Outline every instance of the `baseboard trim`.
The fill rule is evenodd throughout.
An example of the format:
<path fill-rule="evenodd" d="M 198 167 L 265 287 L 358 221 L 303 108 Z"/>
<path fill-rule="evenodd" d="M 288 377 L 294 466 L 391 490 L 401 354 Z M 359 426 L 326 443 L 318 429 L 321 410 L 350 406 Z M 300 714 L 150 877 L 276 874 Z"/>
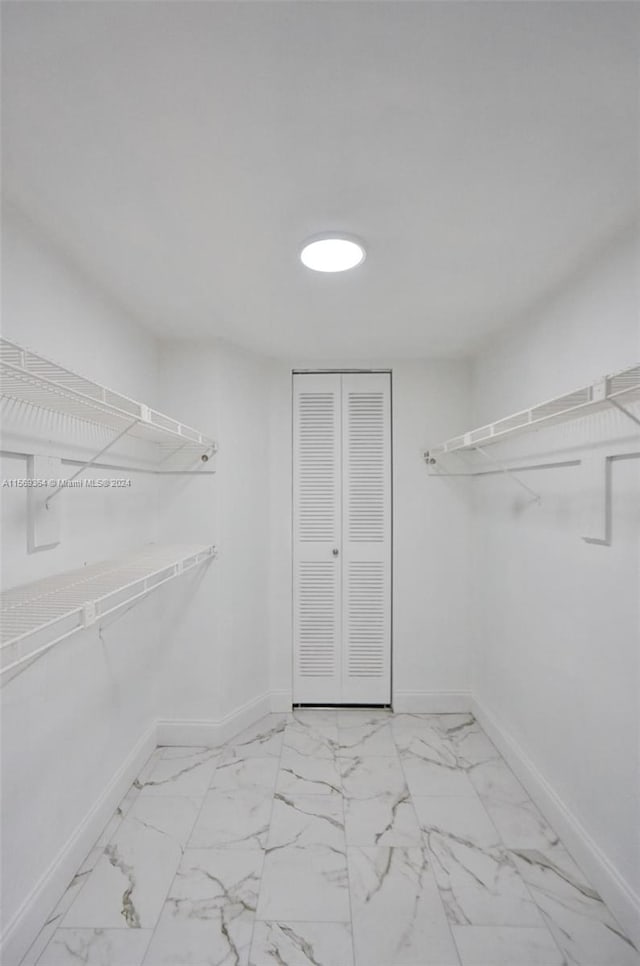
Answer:
<path fill-rule="evenodd" d="M 272 711 L 270 693 L 265 693 L 247 702 L 238 709 L 219 719 L 159 719 L 157 723 L 157 744 L 172 746 L 213 746 L 221 744 Z"/>
<path fill-rule="evenodd" d="M 397 713 L 412 713 L 416 714 L 441 713 L 463 713 L 470 712 L 472 707 L 472 696 L 470 691 L 461 690 L 459 691 L 396 691 L 393 698 L 393 710 Z"/>
<path fill-rule="evenodd" d="M 640 898 L 625 880 L 595 842 L 580 821 L 555 791 L 518 743 L 505 727 L 480 699 L 474 696 L 471 708 L 475 716 L 569 851 L 600 894 L 633 942 L 640 947 Z"/>
<path fill-rule="evenodd" d="M 291 690 L 272 690 L 270 693 L 270 710 L 274 713 L 290 713 L 292 709 L 292 694 Z"/>
<path fill-rule="evenodd" d="M 67 887 L 141 769 L 156 747 L 156 727 L 154 723 L 140 738 L 98 799 L 19 908 L 5 930 L 0 946 L 0 961 L 7 966 L 17 966 L 33 943 L 47 917 L 62 897 Z"/>

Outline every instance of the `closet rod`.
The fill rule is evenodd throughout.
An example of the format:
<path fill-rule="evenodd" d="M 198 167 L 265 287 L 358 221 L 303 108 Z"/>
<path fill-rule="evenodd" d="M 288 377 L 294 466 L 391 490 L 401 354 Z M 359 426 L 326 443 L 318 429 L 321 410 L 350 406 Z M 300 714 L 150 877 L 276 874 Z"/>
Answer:
<path fill-rule="evenodd" d="M 92 467 L 102 469 L 109 469 L 128 472 L 143 473 L 154 475 L 175 475 L 180 476 L 189 475 L 200 476 L 216 474 L 217 470 L 160 470 L 99 462 L 93 462 Z M 9 450 L 0 449 L 0 456 L 12 458 L 21 458 L 28 459 L 32 454 Z M 86 461 L 70 458 L 61 458 L 60 462 L 67 465 L 84 466 Z"/>
<path fill-rule="evenodd" d="M 505 470 L 499 469 L 488 469 L 465 472 L 441 472 L 428 470 L 427 475 L 431 477 L 474 477 L 494 475 L 504 475 Z M 583 465 L 583 459 L 576 459 L 574 460 L 569 460 L 527 465 L 514 467 L 514 471 L 521 472 L 542 469 L 551 469 Z M 623 453 L 615 454 L 604 458 L 612 460 L 618 460 L 640 458 L 640 452 Z"/>
<path fill-rule="evenodd" d="M 434 477 L 472 477 L 488 475 L 504 475 L 505 470 L 497 468 L 464 472 L 441 472 L 429 470 L 428 475 Z M 569 460 L 549 462 L 514 467 L 514 471 L 519 472 L 542 469 L 550 469 L 582 465 L 582 459 L 575 459 Z"/>

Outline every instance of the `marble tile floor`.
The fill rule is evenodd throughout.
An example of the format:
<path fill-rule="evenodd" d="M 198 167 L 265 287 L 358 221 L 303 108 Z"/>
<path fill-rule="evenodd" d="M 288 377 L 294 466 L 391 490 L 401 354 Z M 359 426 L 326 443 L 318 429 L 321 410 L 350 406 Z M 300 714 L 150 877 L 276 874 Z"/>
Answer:
<path fill-rule="evenodd" d="M 358 710 L 308 710 L 269 716 L 220 748 L 157 748 L 28 951 L 22 966 L 435 966 L 640 966 L 639 955 L 471 714 L 417 715 Z"/>

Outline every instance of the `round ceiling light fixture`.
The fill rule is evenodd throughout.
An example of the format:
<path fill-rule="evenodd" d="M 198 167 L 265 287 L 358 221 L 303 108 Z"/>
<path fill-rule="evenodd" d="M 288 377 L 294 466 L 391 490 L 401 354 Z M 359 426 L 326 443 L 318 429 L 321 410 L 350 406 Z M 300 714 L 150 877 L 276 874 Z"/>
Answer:
<path fill-rule="evenodd" d="M 328 273 L 342 272 L 358 266 L 364 261 L 366 254 L 364 247 L 360 241 L 352 236 L 339 233 L 326 233 L 309 239 L 304 243 L 300 255 L 302 263 L 311 270 Z"/>

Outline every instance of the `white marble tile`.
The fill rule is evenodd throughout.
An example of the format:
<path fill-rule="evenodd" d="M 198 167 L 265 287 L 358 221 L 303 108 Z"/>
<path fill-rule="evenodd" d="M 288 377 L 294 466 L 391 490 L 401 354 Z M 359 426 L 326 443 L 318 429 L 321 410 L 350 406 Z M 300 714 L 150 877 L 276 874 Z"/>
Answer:
<path fill-rule="evenodd" d="M 529 798 L 523 787 L 502 759 L 496 759 L 483 762 L 469 770 L 470 779 L 479 796 L 486 802 L 507 803 L 517 804 Z"/>
<path fill-rule="evenodd" d="M 321 795 L 340 795 L 343 789 L 336 759 L 310 757 L 299 753 L 285 746 L 282 753 L 276 787 L 279 792 Z"/>
<path fill-rule="evenodd" d="M 270 790 L 256 787 L 224 790 L 215 789 L 210 790 L 205 797 L 202 807 L 188 845 L 193 848 L 205 848 L 260 849 L 265 847 L 271 816 L 273 795 Z"/>
<path fill-rule="evenodd" d="M 348 844 L 364 846 L 388 845 L 393 846 L 421 846 L 422 835 L 418 825 L 400 763 L 398 758 L 367 757 L 363 758 L 340 759 L 340 763 L 345 799 L 345 820 Z"/>
<path fill-rule="evenodd" d="M 431 760 L 423 755 L 408 751 L 401 753 L 401 761 L 406 780 L 411 794 L 417 796 L 435 796 L 439 795 L 454 796 L 476 797 L 476 792 L 465 770 L 458 768 L 453 757 L 450 762 Z"/>
<path fill-rule="evenodd" d="M 463 712 L 461 713 L 443 713 L 430 715 L 433 726 L 446 740 L 456 742 L 463 738 L 471 732 L 480 732 L 481 728 L 471 712 Z"/>
<path fill-rule="evenodd" d="M 353 943 L 349 924 L 340 922 L 272 922 L 256 921 L 248 966 L 322 966 L 353 966 Z"/>
<path fill-rule="evenodd" d="M 470 780 L 476 789 L 499 832 L 505 845 L 509 848 L 544 849 L 552 848 L 559 843 L 558 836 L 544 818 L 514 775 L 502 760 L 491 760 L 469 770 Z"/>
<path fill-rule="evenodd" d="M 349 848 L 348 853 L 356 966 L 406 966 L 458 966 L 458 959 L 437 888 L 429 867 L 426 850 L 419 848 Z"/>
<path fill-rule="evenodd" d="M 440 726 L 440 732 L 453 748 L 459 767 L 473 767 L 481 763 L 494 760 L 500 760 L 499 752 L 472 716 L 457 726 L 451 725 Z"/>
<path fill-rule="evenodd" d="M 344 852 L 346 847 L 343 803 L 341 799 L 335 796 L 313 796 L 293 795 L 276 792 L 274 800 L 270 829 L 266 848 L 270 851 L 285 846 L 326 846 L 332 849 Z"/>
<path fill-rule="evenodd" d="M 408 791 L 402 767 L 397 757 L 358 757 L 338 759 L 341 775 L 343 792 L 346 797 L 365 799 L 381 794 L 399 795 Z"/>
<path fill-rule="evenodd" d="M 324 717 L 313 717 L 309 716 L 296 716 L 286 725 L 284 735 L 284 747 L 308 756 L 331 759 L 335 757 L 338 745 L 338 727 L 334 716 L 333 720 L 328 720 Z"/>
<path fill-rule="evenodd" d="M 338 730 L 338 756 L 350 758 L 372 756 L 397 757 L 398 753 L 392 735 L 388 721 L 384 718 L 374 718 L 373 720 L 349 726 L 339 725 Z"/>
<path fill-rule="evenodd" d="M 480 763 L 499 758 L 499 754 L 471 714 L 431 715 L 405 715 L 397 715 L 392 724 L 395 739 L 400 752 L 410 752 L 415 756 L 442 766 L 467 770 Z"/>
<path fill-rule="evenodd" d="M 393 795 L 379 795 L 366 799 L 344 799 L 346 840 L 348 845 L 361 846 L 422 846 L 422 835 L 408 791 Z"/>
<path fill-rule="evenodd" d="M 273 921 L 317 921 L 348 922 L 350 918 L 349 894 L 345 853 L 326 847 L 310 847 L 304 848 L 287 847 L 266 853 L 257 914 L 258 919 Z"/>
<path fill-rule="evenodd" d="M 393 735 L 399 751 L 413 751 L 436 761 L 444 760 L 452 765 L 456 764 L 452 746 L 443 736 L 437 725 L 436 715 L 425 715 L 402 714 L 392 717 L 391 726 Z"/>
<path fill-rule="evenodd" d="M 211 963 L 235 965 L 247 963 L 264 855 L 263 851 L 187 849 L 171 887 L 145 961 L 145 966 L 198 966 Z"/>
<path fill-rule="evenodd" d="M 211 789 L 224 790 L 256 789 L 261 788 L 272 792 L 275 786 L 279 763 L 277 757 L 265 757 L 251 758 L 246 758 L 220 762 L 217 766 L 211 782 Z"/>
<path fill-rule="evenodd" d="M 420 826 L 425 832 L 425 840 L 427 845 L 431 834 L 439 834 L 448 835 L 460 841 L 469 841 L 481 847 L 498 847 L 501 843 L 500 836 L 482 803 L 478 798 L 451 796 L 435 796 L 427 797 L 413 796 L 413 802 Z"/>
<path fill-rule="evenodd" d="M 640 956 L 611 914 L 597 893 L 589 884 L 580 870 L 563 848 L 558 847 L 544 852 L 537 850 L 515 850 L 511 853 L 522 876 L 544 916 L 544 920 L 569 964 L 582 966 L 640 966 Z"/>
<path fill-rule="evenodd" d="M 198 849 L 188 847 L 185 852 L 169 891 L 167 903 L 176 919 L 206 918 L 209 913 L 222 909 L 243 910 L 251 914 L 255 914 L 264 856 L 263 850 L 230 850 Z"/>
<path fill-rule="evenodd" d="M 540 849 L 544 850 L 553 848 L 559 844 L 559 838 L 531 800 L 527 798 L 519 803 L 500 803 L 487 799 L 483 799 L 485 806 L 500 834 L 503 842 L 508 848 Z"/>
<path fill-rule="evenodd" d="M 111 843 L 107 847 L 65 916 L 62 926 L 72 928 L 150 928 L 155 924 L 168 889 L 177 868 L 200 806 L 200 801 L 185 797 L 167 797 L 139 796 Z"/>
<path fill-rule="evenodd" d="M 147 770 L 144 779 L 136 779 L 135 786 L 144 795 L 157 795 L 203 797 L 211 782 L 220 754 L 219 750 L 208 748 L 195 749 L 191 748 L 166 748 L 151 769 Z"/>
<path fill-rule="evenodd" d="M 284 732 L 286 724 L 289 719 L 286 715 L 273 715 L 266 716 L 254 725 L 247 729 L 225 744 L 223 751 L 223 761 L 243 758 L 280 756 L 282 748 Z"/>
<path fill-rule="evenodd" d="M 141 966 L 152 933 L 151 929 L 79 929 L 63 928 L 58 930 L 38 961 L 38 966 L 102 966 Z"/>
<path fill-rule="evenodd" d="M 506 850 L 498 843 L 499 837 L 482 804 L 477 800 L 459 798 L 434 800 L 415 798 L 415 803 L 433 866 L 434 875 L 440 889 L 449 921 L 459 925 L 484 925 L 543 926 L 542 919 Z"/>
<path fill-rule="evenodd" d="M 452 930 L 459 954 L 462 966 L 566 966 L 566 961 L 549 932 L 546 928 L 471 926 L 453 926 Z"/>

